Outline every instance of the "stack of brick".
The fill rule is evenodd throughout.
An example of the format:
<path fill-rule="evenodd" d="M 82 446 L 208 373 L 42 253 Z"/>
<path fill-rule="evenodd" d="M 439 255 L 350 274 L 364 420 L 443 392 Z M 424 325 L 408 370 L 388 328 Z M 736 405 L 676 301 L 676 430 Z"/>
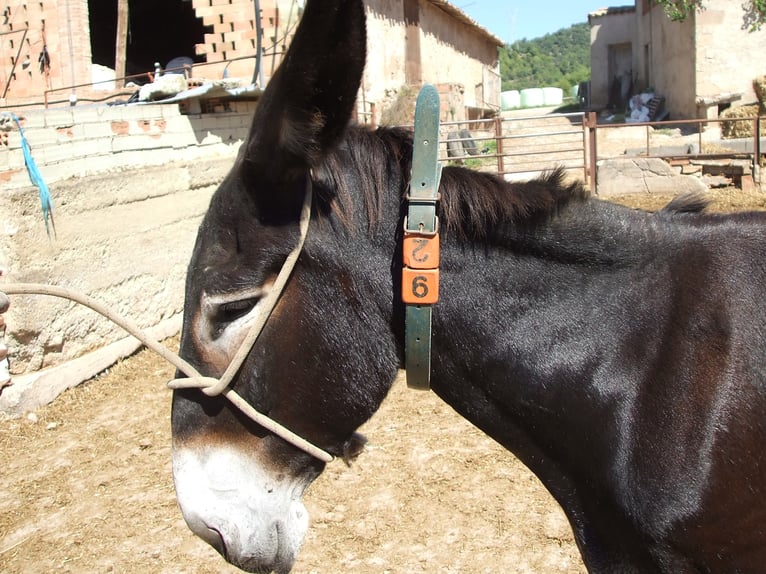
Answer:
<path fill-rule="evenodd" d="M 47 89 L 69 86 L 89 81 L 90 49 L 90 36 L 88 30 L 88 0 L 71 0 L 67 3 L 56 0 L 46 0 L 38 2 L 3 2 L 0 23 L 0 79 L 0 97 L 5 93 L 6 101 L 0 103 L 15 103 L 42 102 Z M 50 66 L 41 70 L 40 59 L 46 49 L 50 58 Z M 56 91 L 49 96 L 53 100 L 69 98 L 69 91 Z M 77 90 L 78 95 L 85 94 L 87 90 Z"/>
<path fill-rule="evenodd" d="M 205 26 L 212 27 L 212 33 L 205 34 L 205 43 L 196 45 L 196 54 L 205 56 L 208 63 L 221 62 L 221 73 L 228 62 L 228 76 L 252 76 L 257 48 L 257 38 L 255 9 L 253 0 L 192 0 L 197 17 L 201 18 Z M 263 31 L 263 48 L 269 47 L 278 36 L 279 30 L 278 8 L 273 0 L 261 2 L 261 27 Z"/>

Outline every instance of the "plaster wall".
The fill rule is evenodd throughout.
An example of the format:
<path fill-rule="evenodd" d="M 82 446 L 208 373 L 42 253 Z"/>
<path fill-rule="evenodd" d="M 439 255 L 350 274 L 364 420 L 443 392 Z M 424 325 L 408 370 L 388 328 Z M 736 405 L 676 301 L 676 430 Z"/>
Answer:
<path fill-rule="evenodd" d="M 591 106 L 596 109 L 606 107 L 609 101 L 610 81 L 611 83 L 609 60 L 610 45 L 622 45 L 634 42 L 635 28 L 635 15 L 633 11 L 615 14 L 607 14 L 591 18 Z"/>
<path fill-rule="evenodd" d="M 365 92 L 366 101 L 385 102 L 402 87 L 406 84 L 406 29 L 403 24 L 404 20 L 403 5 L 402 0 L 376 0 L 368 6 L 367 31 L 368 35 L 367 60 L 362 88 Z"/>

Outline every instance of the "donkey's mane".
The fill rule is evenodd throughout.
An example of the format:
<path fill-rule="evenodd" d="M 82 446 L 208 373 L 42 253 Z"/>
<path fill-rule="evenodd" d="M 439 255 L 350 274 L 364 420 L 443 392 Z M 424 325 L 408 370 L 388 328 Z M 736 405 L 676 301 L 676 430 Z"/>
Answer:
<path fill-rule="evenodd" d="M 589 193 L 579 182 L 566 184 L 564 168 L 557 168 L 527 182 L 508 182 L 494 174 L 475 171 L 459 166 L 446 166 L 443 170 L 441 185 L 440 220 L 442 225 L 461 236 L 477 238 L 484 236 L 489 228 L 503 222 L 517 222 L 551 216 L 570 202 L 582 201 L 589 197 Z M 385 127 L 374 130 L 361 127 L 348 129 L 345 142 L 341 149 L 328 159 L 327 166 L 333 178 L 337 192 L 336 202 L 341 212 L 348 213 L 353 207 L 354 200 L 345 174 L 343 157 L 350 159 L 360 181 L 359 186 L 370 226 L 374 227 L 381 217 L 382 195 L 395 181 L 403 202 L 409 182 L 412 154 L 412 132 L 406 129 Z"/>

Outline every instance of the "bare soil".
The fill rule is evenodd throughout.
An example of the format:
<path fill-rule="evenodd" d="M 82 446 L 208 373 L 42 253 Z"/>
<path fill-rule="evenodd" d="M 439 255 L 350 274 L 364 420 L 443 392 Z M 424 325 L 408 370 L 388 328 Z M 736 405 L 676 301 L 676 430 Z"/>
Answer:
<path fill-rule="evenodd" d="M 362 430 L 370 441 L 367 450 L 352 467 L 333 462 L 307 493 L 306 501 L 313 523 L 295 571 L 299 574 L 352 573 L 532 573 L 569 574 L 585 572 L 564 515 L 534 476 L 509 454 L 440 402 L 433 394 L 409 391 L 399 379 L 380 411 Z M 219 573 L 236 571 L 186 528 L 175 502 L 170 469 L 169 392 L 164 387 L 173 369 L 145 350 L 24 419 L 0 420 L 0 571 L 8 574 L 50 572 Z M 764 194 L 727 190 L 710 192 L 716 210 L 765 208 Z M 657 210 L 671 198 L 635 194 L 614 200 Z"/>

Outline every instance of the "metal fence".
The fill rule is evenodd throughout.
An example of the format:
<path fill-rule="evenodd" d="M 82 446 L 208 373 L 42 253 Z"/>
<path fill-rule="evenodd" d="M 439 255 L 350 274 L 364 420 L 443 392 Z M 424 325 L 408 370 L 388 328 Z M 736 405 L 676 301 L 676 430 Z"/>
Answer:
<path fill-rule="evenodd" d="M 756 182 L 766 139 L 759 136 L 766 127 L 766 117 L 699 119 L 654 122 L 608 124 L 599 123 L 596 112 L 549 114 L 442 123 L 440 160 L 446 164 L 462 164 L 477 169 L 495 172 L 509 179 L 531 178 L 542 171 L 562 166 L 576 176 L 581 174 L 584 181 L 595 191 L 598 181 L 598 161 L 614 158 L 639 157 L 681 161 L 728 159 L 747 159 L 752 163 Z M 738 130 L 752 135 L 736 137 Z"/>

